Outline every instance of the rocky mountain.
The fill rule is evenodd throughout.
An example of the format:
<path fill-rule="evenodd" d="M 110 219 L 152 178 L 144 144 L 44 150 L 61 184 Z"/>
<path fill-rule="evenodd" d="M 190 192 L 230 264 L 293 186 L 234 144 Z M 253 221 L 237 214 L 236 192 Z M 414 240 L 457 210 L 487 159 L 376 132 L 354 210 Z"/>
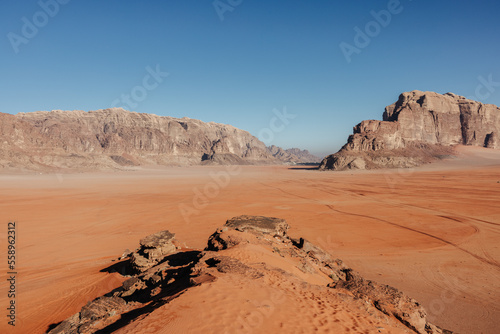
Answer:
<path fill-rule="evenodd" d="M 64 111 L 60 110 L 23 113 L 15 115 L 0 113 L 0 168 L 30 169 L 35 170 L 68 168 L 81 169 L 123 168 L 130 166 L 149 165 L 239 164 L 263 164 L 289 162 L 273 156 L 264 144 L 249 133 L 229 125 L 214 123 L 206 123 L 195 119 L 166 117 L 126 111 L 120 108 L 88 111 Z"/>
<path fill-rule="evenodd" d="M 322 159 L 312 154 L 307 150 L 301 150 L 298 148 L 284 149 L 280 147 L 274 146 L 276 145 L 272 145 L 267 148 L 275 158 L 281 161 L 292 164 L 305 163 L 319 163 Z"/>
<path fill-rule="evenodd" d="M 453 154 L 453 145 L 471 145 L 492 148 L 500 148 L 500 108 L 494 105 L 480 103 L 452 93 L 440 94 L 439 93 L 416 91 L 402 93 L 396 103 L 386 107 L 383 116 L 383 121 L 371 120 L 363 121 L 354 127 L 353 134 L 349 136 L 348 141 L 338 152 L 324 158 L 320 165 L 320 169 L 344 170 L 349 169 L 364 169 L 390 167 L 410 167 L 419 165 L 440 157 Z"/>
<path fill-rule="evenodd" d="M 291 238 L 288 234 L 289 226 L 284 219 L 256 216 L 239 216 L 231 219 L 208 238 L 208 246 L 203 250 L 183 248 L 172 233 L 166 230 L 143 238 L 138 249 L 103 271 L 117 272 L 127 277 L 122 286 L 84 305 L 80 311 L 60 323 L 50 326 L 49 334 L 98 333 L 111 333 L 116 331 L 130 333 L 160 332 L 165 333 L 307 333 L 316 331 L 338 333 L 350 331 L 359 332 L 413 333 L 426 334 L 450 333 L 430 323 L 424 309 L 417 301 L 392 287 L 364 279 L 361 275 L 319 247 L 302 238 Z"/>

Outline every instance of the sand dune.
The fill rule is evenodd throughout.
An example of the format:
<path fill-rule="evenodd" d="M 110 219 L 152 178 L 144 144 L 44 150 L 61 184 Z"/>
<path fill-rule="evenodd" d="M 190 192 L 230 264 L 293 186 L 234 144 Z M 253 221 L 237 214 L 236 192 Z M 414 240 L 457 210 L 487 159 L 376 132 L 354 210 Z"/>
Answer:
<path fill-rule="evenodd" d="M 392 285 L 420 301 L 427 310 L 431 321 L 439 326 L 463 333 L 496 333 L 500 327 L 500 248 L 500 167 L 498 152 L 486 149 L 463 148 L 459 158 L 410 170 L 384 170 L 364 172 L 320 172 L 276 166 L 166 168 L 125 173 L 27 175 L 0 175 L 0 221 L 15 220 L 18 224 L 19 314 L 15 333 L 42 333 L 51 325 L 77 312 L 88 301 L 119 286 L 124 279 L 119 275 L 99 272 L 127 249 L 134 249 L 142 237 L 167 228 L 190 247 L 203 248 L 208 236 L 226 219 L 243 214 L 283 217 L 291 224 L 290 236 L 302 236 L 321 246 L 368 278 Z M 249 292 L 240 291 L 231 299 L 202 286 L 170 306 L 171 316 L 151 314 L 173 331 L 195 315 L 200 326 L 219 321 L 230 324 L 232 319 L 217 319 L 217 310 L 204 310 L 199 298 L 212 299 L 236 308 Z M 326 306 L 321 309 L 313 306 L 314 291 L 301 291 L 289 308 L 280 308 L 278 317 L 288 319 L 307 310 L 310 316 L 322 316 L 327 323 L 336 315 Z M 359 326 L 351 332 L 374 332 L 369 324 L 357 319 Z M 150 321 L 137 325 L 141 332 L 154 332 Z M 219 282 L 224 286 L 238 288 L 237 282 Z M 1 282 L 2 299 L 6 294 L 7 282 Z M 6 262 L 1 261 L 0 270 L 6 271 Z M 257 304 L 262 296 L 252 294 Z M 1 322 L 0 331 L 4 332 L 6 324 Z M 317 320 L 306 317 L 312 323 Z"/>

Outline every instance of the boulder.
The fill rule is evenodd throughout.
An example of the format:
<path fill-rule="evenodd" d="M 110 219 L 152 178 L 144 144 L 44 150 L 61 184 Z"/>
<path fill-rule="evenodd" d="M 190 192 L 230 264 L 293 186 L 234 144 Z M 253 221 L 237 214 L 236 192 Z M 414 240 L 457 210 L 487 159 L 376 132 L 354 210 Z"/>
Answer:
<path fill-rule="evenodd" d="M 166 255 L 174 253 L 177 249 L 174 240 L 175 235 L 167 230 L 165 230 L 148 236 L 140 240 L 140 248 L 130 255 L 130 267 L 133 272 L 143 272 L 159 263 Z"/>
<path fill-rule="evenodd" d="M 265 234 L 275 235 L 283 237 L 286 236 L 287 231 L 289 228 L 289 226 L 284 219 L 271 217 L 259 216 L 253 216 L 243 215 L 241 216 L 233 217 L 226 222 L 224 226 L 230 228 L 243 232 L 248 231 Z"/>

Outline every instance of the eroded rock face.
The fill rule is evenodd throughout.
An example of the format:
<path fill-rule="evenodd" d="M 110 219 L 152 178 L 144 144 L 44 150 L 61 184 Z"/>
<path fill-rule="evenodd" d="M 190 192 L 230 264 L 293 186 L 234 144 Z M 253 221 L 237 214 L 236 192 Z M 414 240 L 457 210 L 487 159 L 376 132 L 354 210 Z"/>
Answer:
<path fill-rule="evenodd" d="M 50 137 L 43 133 L 41 133 L 29 123 L 19 119 L 15 116 L 10 114 L 0 113 L 0 168 L 5 169 L 17 169 L 22 168 L 30 169 L 33 160 L 43 164 L 47 164 L 56 159 L 49 156 L 56 157 L 64 153 L 64 147 L 60 141 Z"/>
<path fill-rule="evenodd" d="M 294 295 L 301 300 L 304 296 L 301 289 L 317 291 L 317 299 L 313 300 L 314 304 L 332 301 L 344 303 L 356 308 L 356 312 L 364 312 L 361 316 L 381 323 L 397 332 L 411 331 L 421 334 L 440 334 L 442 330 L 428 322 L 425 311 L 418 302 L 392 287 L 366 280 L 331 254 L 303 238 L 293 239 L 286 234 L 289 227 L 284 219 L 258 216 L 241 216 L 230 219 L 210 237 L 206 250 L 178 249 L 170 252 L 174 235 L 166 230 L 141 239 L 141 251 L 147 251 L 168 249 L 166 253 L 162 251 L 155 253 L 156 264 L 146 268 L 124 281 L 122 286 L 88 303 L 79 312 L 60 323 L 48 333 L 55 334 L 92 333 L 111 333 L 135 321 L 148 321 L 147 315 L 176 298 L 182 298 L 183 293 L 192 287 L 204 284 L 214 284 L 225 275 L 231 275 L 231 282 L 238 282 L 242 286 L 259 279 L 262 284 L 270 284 L 277 295 Z"/>
<path fill-rule="evenodd" d="M 207 250 L 211 250 L 216 251 L 230 248 L 241 242 L 241 240 L 238 234 L 228 233 L 228 230 L 235 230 L 241 232 L 248 232 L 256 234 L 280 237 L 285 237 L 289 226 L 284 219 L 271 217 L 242 215 L 228 220 L 223 227 L 219 229 L 209 237 Z"/>
<path fill-rule="evenodd" d="M 497 135 L 500 130 L 500 108 L 493 105 L 470 100 L 452 93 L 441 94 L 430 92 L 413 91 L 401 94 L 397 102 L 385 108 L 382 121 L 372 120 L 364 121 L 354 127 L 353 133 L 340 151 L 327 157 L 321 162 L 320 169 L 344 170 L 349 169 L 365 169 L 385 167 L 411 167 L 419 165 L 441 156 L 452 154 L 452 147 L 459 144 L 495 148 L 499 147 Z"/>
<path fill-rule="evenodd" d="M 195 119 L 166 117 L 126 111 L 120 108 L 111 108 L 94 111 L 42 111 L 12 115 L 0 113 L 0 167 L 23 167 L 29 169 L 65 168 L 94 169 L 112 168 L 121 169 L 144 165 L 185 165 L 208 164 L 259 164 L 280 163 L 279 158 L 275 158 L 263 143 L 249 133 L 229 125 L 214 123 L 206 123 Z"/>
<path fill-rule="evenodd" d="M 271 217 L 259 216 L 252 216 L 242 215 L 228 220 L 224 226 L 234 229 L 241 232 L 250 231 L 255 232 L 261 234 L 269 234 L 273 236 L 277 235 L 278 236 L 285 237 L 289 226 L 284 219 Z"/>

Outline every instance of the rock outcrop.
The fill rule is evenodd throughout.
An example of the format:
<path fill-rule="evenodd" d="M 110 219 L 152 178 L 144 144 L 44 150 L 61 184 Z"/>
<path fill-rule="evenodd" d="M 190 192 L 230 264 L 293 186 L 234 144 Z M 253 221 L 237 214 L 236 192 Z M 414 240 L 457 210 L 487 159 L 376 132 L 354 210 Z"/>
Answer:
<path fill-rule="evenodd" d="M 175 234 L 165 230 L 146 237 L 140 241 L 140 248 L 130 255 L 130 267 L 133 272 L 141 273 L 154 266 L 157 264 L 168 255 L 176 251 L 177 249 L 174 237 L 175 237 Z"/>
<path fill-rule="evenodd" d="M 205 294 L 213 290 L 216 296 L 228 292 L 218 289 L 217 281 L 230 282 L 244 288 L 257 280 L 263 289 L 269 289 L 276 298 L 271 297 L 261 311 L 269 318 L 295 306 L 293 302 L 278 310 L 276 306 L 287 298 L 304 304 L 306 308 L 321 306 L 317 314 L 313 312 L 312 317 L 326 315 L 325 319 L 318 322 L 326 331 L 341 332 L 346 328 L 341 321 L 351 322 L 337 314 L 342 310 L 350 316 L 355 313 L 357 319 L 365 319 L 373 329 L 382 328 L 389 332 L 413 332 L 421 334 L 431 334 L 444 333 L 441 329 L 428 322 L 425 310 L 418 302 L 392 287 L 367 280 L 326 251 L 302 238 L 292 239 L 288 234 L 289 226 L 284 219 L 256 216 L 239 216 L 229 220 L 210 237 L 205 250 L 175 248 L 173 234 L 167 231 L 160 232 L 141 240 L 141 246 L 131 257 L 118 264 L 129 270 L 136 254 L 148 252 L 156 259 L 137 270 L 134 264 L 132 272 L 124 272 L 129 278 L 123 282 L 122 286 L 88 303 L 78 313 L 51 327 L 49 334 L 92 333 L 110 333 L 123 328 L 127 332 L 141 332 L 141 322 L 146 322 L 143 328 L 153 328 L 148 316 L 155 312 L 169 312 L 160 310 L 177 299 L 182 299 L 188 290 L 195 294 L 191 298 L 204 305 L 203 313 L 210 313 L 213 307 L 220 307 Z M 232 307 L 226 315 L 234 328 L 223 328 L 229 332 L 252 332 L 261 322 L 247 323 L 235 320 L 240 312 Z M 270 322 L 285 332 L 309 332 L 313 328 L 305 327 L 306 319 L 302 318 L 298 325 L 288 316 L 284 320 Z M 203 300 L 199 300 L 192 287 L 209 284 L 209 288 L 195 290 L 204 294 Z M 234 294 L 228 294 L 223 300 L 240 298 Z M 177 322 L 175 332 L 190 331 L 186 328 L 180 328 Z M 216 318 L 220 316 L 219 311 L 213 311 Z M 262 317 L 261 313 L 255 313 L 254 317 Z M 174 313 L 183 311 L 174 307 Z M 257 301 L 252 301 L 256 306 L 261 307 Z M 245 294 L 241 303 L 249 296 Z M 231 305 L 239 305 L 238 300 Z M 225 289 L 228 285 L 220 285 Z"/>
<path fill-rule="evenodd" d="M 249 133 L 231 126 L 212 122 L 206 123 L 195 119 L 166 117 L 126 111 L 120 108 L 112 108 L 95 111 L 42 111 L 12 115 L 0 113 L 0 168 L 20 168 L 35 170 L 70 168 L 75 169 L 124 169 L 136 166 L 153 165 L 239 164 L 277 164 L 290 161 L 273 155 L 263 143 Z"/>
<path fill-rule="evenodd" d="M 440 157 L 452 154 L 454 145 L 470 145 L 493 148 L 499 148 L 498 136 L 500 131 L 500 108 L 491 104 L 485 104 L 467 99 L 452 93 L 441 94 L 430 92 L 413 91 L 401 94 L 397 102 L 385 108 L 382 121 L 372 120 L 363 121 L 354 127 L 353 133 L 340 151 L 325 158 L 320 165 L 320 169 L 344 170 L 349 169 L 365 169 L 385 167 L 413 167 Z"/>

